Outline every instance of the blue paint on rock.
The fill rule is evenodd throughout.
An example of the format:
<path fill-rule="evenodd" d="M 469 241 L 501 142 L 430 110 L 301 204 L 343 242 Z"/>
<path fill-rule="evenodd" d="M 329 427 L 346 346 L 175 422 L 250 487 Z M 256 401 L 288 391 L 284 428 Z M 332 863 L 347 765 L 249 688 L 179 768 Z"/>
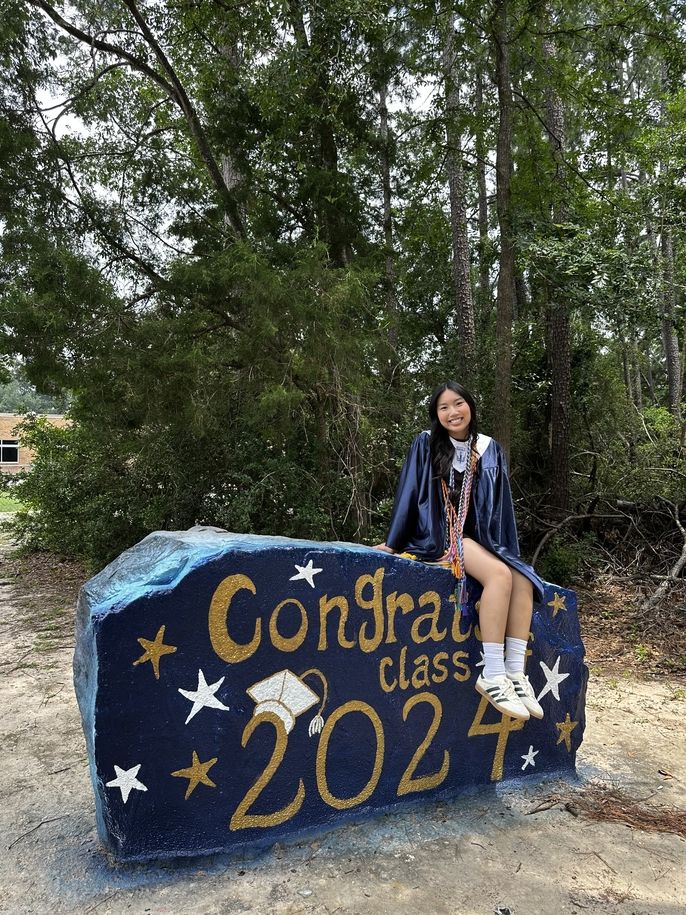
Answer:
<path fill-rule="evenodd" d="M 471 581 L 468 616 L 456 617 L 451 572 L 356 545 L 232 534 L 212 528 L 195 528 L 187 532 L 155 532 L 123 554 L 84 586 L 78 600 L 75 685 L 87 743 L 99 834 L 118 859 L 135 860 L 214 853 L 308 833 L 426 797 L 452 796 L 504 778 L 525 778 L 551 772 L 574 772 L 576 751 L 583 737 L 587 671 L 573 592 L 547 585 L 543 603 L 535 607 L 528 672 L 537 695 L 545 688 L 551 670 L 565 676 L 541 698 L 545 720 L 517 723 L 496 713 L 474 690 L 480 656 L 474 608 L 479 588 Z M 194 702 L 180 691 L 198 693 L 200 670 L 211 690 L 191 718 Z M 162 645 L 176 649 L 159 655 L 158 680 L 148 649 L 163 628 Z M 321 572 L 291 580 L 310 564 Z M 533 767 L 523 762 L 531 747 L 535 751 Z"/>

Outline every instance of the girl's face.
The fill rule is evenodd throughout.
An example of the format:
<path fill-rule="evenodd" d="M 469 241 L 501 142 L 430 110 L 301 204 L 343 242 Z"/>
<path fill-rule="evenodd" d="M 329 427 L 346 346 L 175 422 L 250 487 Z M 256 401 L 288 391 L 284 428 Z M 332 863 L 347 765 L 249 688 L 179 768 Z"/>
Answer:
<path fill-rule="evenodd" d="M 469 426 L 471 419 L 471 412 L 467 403 L 461 396 L 450 389 L 446 389 L 440 396 L 437 402 L 437 413 L 440 424 L 446 429 L 452 438 L 460 440 L 466 440 L 469 433 Z"/>

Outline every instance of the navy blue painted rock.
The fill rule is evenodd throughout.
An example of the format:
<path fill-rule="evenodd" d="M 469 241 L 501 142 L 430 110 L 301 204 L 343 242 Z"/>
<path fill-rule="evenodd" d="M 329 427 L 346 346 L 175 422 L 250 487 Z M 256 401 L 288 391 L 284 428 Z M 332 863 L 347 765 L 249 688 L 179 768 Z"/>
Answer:
<path fill-rule="evenodd" d="M 229 534 L 209 527 L 183 532 L 153 533 L 84 585 L 78 603 L 75 684 L 87 742 L 100 837 L 121 860 L 201 854 L 316 830 L 418 798 L 453 794 L 504 778 L 524 778 L 538 772 L 572 772 L 584 728 L 584 702 L 587 674 L 573 593 L 551 585 L 534 614 L 527 671 L 545 712 L 544 720 L 518 721 L 498 713 L 474 689 L 481 656 L 474 604 L 479 592 L 472 581 L 467 614 L 456 614 L 451 572 L 359 546 Z"/>

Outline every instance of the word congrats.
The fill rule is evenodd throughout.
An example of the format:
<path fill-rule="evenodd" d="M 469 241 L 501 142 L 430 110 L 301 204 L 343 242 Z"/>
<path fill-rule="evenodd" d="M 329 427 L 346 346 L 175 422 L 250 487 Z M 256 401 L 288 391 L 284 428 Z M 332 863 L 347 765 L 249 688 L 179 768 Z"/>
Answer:
<path fill-rule="evenodd" d="M 451 571 L 345 543 L 322 543 L 232 534 L 213 528 L 194 528 L 189 531 L 152 533 L 88 582 L 79 595 L 74 665 L 76 690 L 88 748 L 100 837 L 119 859 L 132 860 L 225 851 L 245 843 L 268 842 L 388 808 L 419 796 L 445 796 L 503 779 L 550 771 L 573 771 L 584 728 L 584 703 L 587 674 L 573 593 L 551 585 L 533 617 L 527 670 L 546 717 L 525 722 L 498 713 L 473 688 L 483 662 L 478 621 L 479 587 L 472 581 L 466 612 L 457 611 Z"/>

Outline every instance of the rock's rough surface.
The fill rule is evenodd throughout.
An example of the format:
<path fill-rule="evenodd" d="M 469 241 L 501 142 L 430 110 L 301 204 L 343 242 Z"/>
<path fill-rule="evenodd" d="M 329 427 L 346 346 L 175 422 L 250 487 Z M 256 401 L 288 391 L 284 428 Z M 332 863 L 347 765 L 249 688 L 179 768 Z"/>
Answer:
<path fill-rule="evenodd" d="M 582 739 L 587 672 L 573 593 L 551 585 L 534 615 L 527 671 L 545 712 L 544 720 L 523 723 L 499 714 L 473 690 L 481 656 L 475 604 L 479 591 L 472 581 L 467 615 L 456 615 L 451 572 L 356 545 L 230 534 L 210 527 L 182 532 L 154 532 L 84 585 L 78 602 L 75 682 L 88 748 L 100 836 L 119 859 L 130 860 L 206 853 L 322 828 L 428 795 L 454 794 L 501 779 L 554 771 L 574 771 L 575 753 Z"/>

